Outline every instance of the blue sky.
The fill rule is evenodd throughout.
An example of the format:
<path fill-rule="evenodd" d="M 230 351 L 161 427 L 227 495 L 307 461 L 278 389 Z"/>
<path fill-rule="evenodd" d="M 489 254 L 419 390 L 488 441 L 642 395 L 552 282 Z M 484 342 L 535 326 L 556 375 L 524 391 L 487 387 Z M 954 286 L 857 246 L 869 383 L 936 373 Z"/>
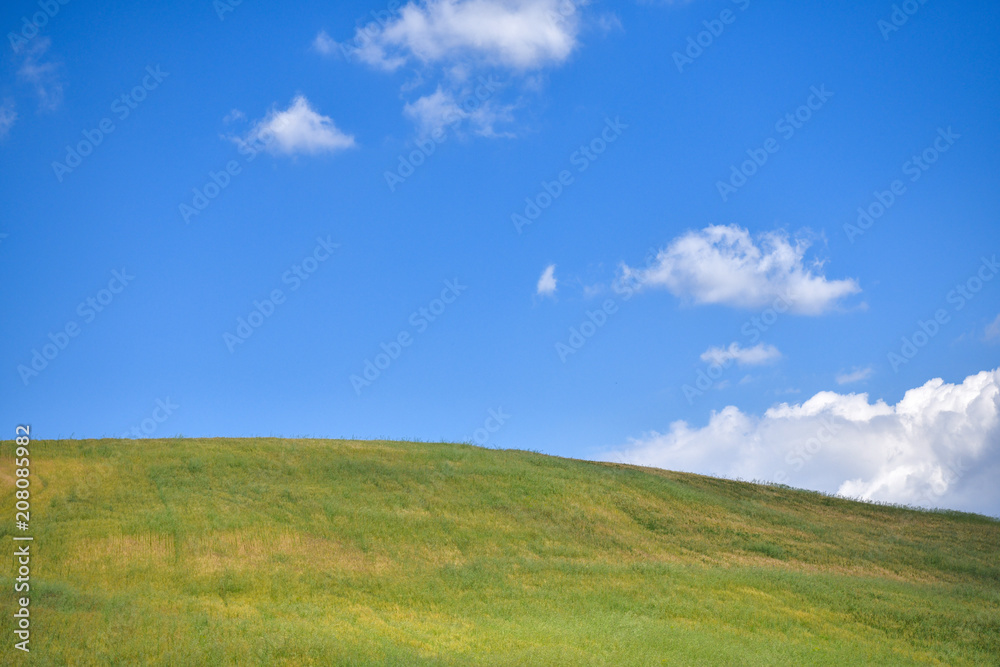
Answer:
<path fill-rule="evenodd" d="M 939 0 L 901 5 L 730 1 L 583 4 L 557 0 L 300 3 L 57 3 L 5 3 L 0 108 L 0 275 L 4 281 L 0 413 L 7 424 L 31 423 L 39 437 L 280 435 L 464 441 L 785 483 L 855 496 L 1000 514 L 996 477 L 1000 470 L 1000 280 L 993 280 L 1000 243 L 1000 93 L 997 76 L 1000 8 L 995 3 Z"/>

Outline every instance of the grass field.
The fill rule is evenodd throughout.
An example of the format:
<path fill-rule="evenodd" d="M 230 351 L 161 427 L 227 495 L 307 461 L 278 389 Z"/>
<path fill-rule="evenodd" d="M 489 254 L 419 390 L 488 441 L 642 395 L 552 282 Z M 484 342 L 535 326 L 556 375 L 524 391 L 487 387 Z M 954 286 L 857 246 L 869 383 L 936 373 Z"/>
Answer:
<path fill-rule="evenodd" d="M 32 442 L 31 655 L 13 649 L 13 442 L 3 442 L 0 496 L 4 556 L 0 664 L 220 665 L 225 664 L 575 665 L 1000 664 L 1000 522 L 975 515 L 927 512 L 858 503 L 795 490 L 653 470 L 449 444 L 263 439 L 163 439 Z"/>

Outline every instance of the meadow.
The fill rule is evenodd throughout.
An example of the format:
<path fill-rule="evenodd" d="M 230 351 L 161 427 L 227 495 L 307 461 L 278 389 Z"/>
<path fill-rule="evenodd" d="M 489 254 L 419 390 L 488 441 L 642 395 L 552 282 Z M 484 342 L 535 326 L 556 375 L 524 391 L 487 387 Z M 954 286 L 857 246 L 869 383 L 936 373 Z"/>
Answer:
<path fill-rule="evenodd" d="M 869 504 L 781 487 L 457 444 L 327 440 L 180 439 L 35 441 L 31 446 L 31 654 L 14 650 L 13 442 L 1 443 L 0 504 L 4 509 L 0 664 L 79 665 L 661 665 L 1000 665 L 1000 521 L 982 516 Z"/>

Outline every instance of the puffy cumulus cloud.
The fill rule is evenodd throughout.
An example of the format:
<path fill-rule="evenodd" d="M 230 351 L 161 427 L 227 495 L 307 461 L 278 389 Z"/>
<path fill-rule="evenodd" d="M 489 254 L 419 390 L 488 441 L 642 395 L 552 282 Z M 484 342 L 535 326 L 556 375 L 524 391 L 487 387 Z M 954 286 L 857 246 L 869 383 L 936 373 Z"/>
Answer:
<path fill-rule="evenodd" d="M 536 289 L 536 294 L 540 296 L 554 296 L 557 290 L 557 280 L 554 275 L 556 264 L 551 264 L 543 272 L 538 281 Z"/>
<path fill-rule="evenodd" d="M 732 406 L 712 415 L 707 425 L 697 429 L 682 421 L 672 424 L 668 433 L 653 433 L 630 441 L 626 447 L 605 454 L 601 459 L 712 475 L 786 483 L 793 486 L 865 499 L 930 507 L 944 507 L 1000 516 L 1000 486 L 996 482 L 1000 473 L 1000 368 L 968 377 L 960 384 L 949 384 L 938 378 L 907 392 L 897 404 L 871 403 L 867 394 L 820 393 L 801 404 L 779 404 L 760 417 L 747 414 Z"/>
<path fill-rule="evenodd" d="M 622 278 L 635 280 L 643 288 L 665 288 L 678 297 L 702 304 L 719 304 L 748 309 L 762 308 L 783 300 L 790 311 L 805 315 L 817 315 L 829 310 L 845 297 L 862 291 L 855 280 L 829 280 L 820 273 L 822 267 L 817 262 L 807 268 L 804 256 L 810 244 L 804 240 L 791 241 L 785 233 L 778 231 L 762 233 L 755 240 L 746 229 L 730 224 L 726 226 L 709 226 L 702 230 L 689 232 L 673 240 L 667 248 L 660 251 L 652 265 L 642 270 L 622 266 Z"/>
<path fill-rule="evenodd" d="M 408 3 L 390 20 L 359 28 L 345 50 L 353 54 L 363 62 L 387 70 L 395 70 L 412 60 L 422 63 L 450 63 L 471 60 L 489 65 L 528 70 L 564 62 L 576 47 L 579 24 L 578 4 L 570 0 L 424 0 Z M 332 47 L 321 32 L 315 44 Z"/>
<path fill-rule="evenodd" d="M 589 0 L 412 0 L 396 11 L 374 11 L 375 20 L 355 29 L 353 38 L 338 43 L 322 30 L 313 41 L 312 49 L 324 55 L 340 55 L 349 60 L 362 63 L 388 73 L 407 67 L 412 77 L 402 87 L 403 97 L 409 100 L 403 112 L 415 122 L 422 138 L 446 125 L 454 131 L 468 125 L 475 135 L 490 137 L 514 137 L 512 130 L 497 131 L 495 125 L 514 122 L 512 111 L 543 87 L 545 69 L 563 65 L 578 48 L 583 23 L 582 8 Z M 504 79 L 503 93 L 493 79 L 494 75 Z M 447 111 L 454 122 L 441 122 Z"/>
<path fill-rule="evenodd" d="M 726 348 L 712 347 L 701 355 L 701 360 L 715 365 L 726 366 L 733 362 L 743 366 L 762 365 L 781 359 L 781 353 L 776 347 L 762 343 L 749 348 L 742 348 L 739 344 L 734 342 Z"/>
<path fill-rule="evenodd" d="M 288 154 L 315 154 L 323 152 L 334 152 L 355 146 L 354 138 L 338 129 L 333 120 L 316 112 L 304 96 L 298 95 L 285 111 L 273 110 L 262 119 L 256 122 L 244 140 L 249 143 L 264 143 L 270 152 Z"/>

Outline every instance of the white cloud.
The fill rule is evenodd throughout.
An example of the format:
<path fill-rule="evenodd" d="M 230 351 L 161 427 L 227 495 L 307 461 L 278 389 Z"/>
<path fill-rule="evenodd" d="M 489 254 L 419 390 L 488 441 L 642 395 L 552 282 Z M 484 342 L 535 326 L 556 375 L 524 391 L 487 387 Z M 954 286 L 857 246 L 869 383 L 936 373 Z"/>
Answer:
<path fill-rule="evenodd" d="M 838 374 L 835 379 L 838 384 L 841 385 L 849 384 L 859 382 L 869 378 L 873 373 L 873 369 L 870 367 L 860 369 L 856 369 L 851 372 Z"/>
<path fill-rule="evenodd" d="M 995 484 L 1000 474 L 1000 368 L 968 377 L 962 384 L 948 384 L 937 378 L 907 392 L 897 405 L 869 401 L 867 394 L 820 393 L 802 404 L 773 406 L 761 417 L 749 415 L 732 406 L 712 415 L 706 427 L 693 428 L 683 421 L 673 423 L 668 434 L 652 433 L 600 458 L 697 473 L 782 482 L 793 486 L 873 500 L 968 510 L 1000 516 L 1000 485 Z"/>
<path fill-rule="evenodd" d="M 1000 339 L 1000 315 L 998 315 L 996 319 L 989 325 L 987 327 L 985 331 L 984 338 L 987 341 L 991 341 Z"/>
<path fill-rule="evenodd" d="M 32 85 L 39 100 L 39 109 L 46 111 L 55 111 L 63 100 L 63 84 L 57 63 L 45 58 L 51 43 L 50 37 L 35 39 L 26 54 L 18 73 L 19 78 Z"/>
<path fill-rule="evenodd" d="M 576 47 L 579 24 L 578 4 L 569 0 L 423 0 L 406 4 L 396 16 L 379 26 L 369 25 L 358 29 L 348 47 L 361 61 L 386 70 L 394 70 L 412 60 L 424 63 L 470 60 L 485 64 L 527 70 L 564 62 Z"/>
<path fill-rule="evenodd" d="M 420 137 L 426 137 L 448 126 L 455 127 L 464 121 L 468 122 L 474 133 L 480 136 L 511 136 L 506 133 L 497 133 L 494 125 L 511 120 L 510 107 L 499 107 L 489 101 L 479 104 L 470 111 L 464 110 L 457 102 L 452 92 L 444 90 L 439 86 L 434 93 L 418 98 L 415 102 L 405 104 L 404 114 L 415 122 Z"/>
<path fill-rule="evenodd" d="M 245 114 L 241 111 L 234 108 L 223 118 L 223 123 L 229 124 L 238 121 L 245 120 L 246 118 Z"/>
<path fill-rule="evenodd" d="M 338 43 L 329 36 L 325 31 L 321 30 L 317 35 L 312 44 L 314 50 L 323 55 L 331 55 L 335 53 L 338 47 Z"/>
<path fill-rule="evenodd" d="M 597 18 L 596 25 L 599 30 L 603 32 L 620 31 L 624 31 L 624 27 L 619 17 L 615 14 L 611 13 L 612 14 L 604 14 Z"/>
<path fill-rule="evenodd" d="M 456 124 L 465 118 L 466 114 L 457 104 L 452 93 L 444 91 L 439 86 L 434 93 L 422 97 L 412 103 L 407 103 L 404 108 L 404 114 L 413 120 L 417 126 L 419 134 L 423 137 L 428 136 L 446 126 Z"/>
<path fill-rule="evenodd" d="M 447 124 L 453 130 L 465 121 L 476 135 L 488 137 L 513 137 L 513 132 L 495 130 L 497 124 L 513 122 L 513 110 L 523 104 L 523 95 L 536 92 L 542 85 L 544 69 L 563 65 L 579 45 L 582 8 L 590 0 L 412 0 L 393 14 L 385 12 L 375 20 L 357 28 L 352 39 L 338 43 L 322 30 L 313 40 L 313 49 L 324 54 L 342 53 L 346 57 L 389 72 L 411 65 L 409 81 L 401 86 L 406 97 L 418 87 L 433 86 L 437 90 L 406 104 L 405 114 L 415 121 L 422 137 Z M 505 88 L 519 82 L 519 96 L 502 102 L 496 85 L 485 83 L 486 75 L 505 77 Z M 442 120 L 446 111 L 459 120 L 452 123 Z"/>
<path fill-rule="evenodd" d="M 781 353 L 776 347 L 762 343 L 750 348 L 742 348 L 739 344 L 734 342 L 726 348 L 711 347 L 699 357 L 705 362 L 720 366 L 727 366 L 734 361 L 741 366 L 763 365 L 781 359 Z"/>
<path fill-rule="evenodd" d="M 11 128 L 14 124 L 18 117 L 13 100 L 6 100 L 0 107 L 0 140 L 4 139 L 8 135 Z"/>
<path fill-rule="evenodd" d="M 786 234 L 778 231 L 760 234 L 755 241 L 747 229 L 731 226 L 709 226 L 702 230 L 689 232 L 673 240 L 666 249 L 660 251 L 652 265 L 644 270 L 622 266 L 622 278 L 636 279 L 642 287 L 664 287 L 677 296 L 701 304 L 719 304 L 748 309 L 772 306 L 783 301 L 790 311 L 806 315 L 818 315 L 834 307 L 842 298 L 862 291 L 855 280 L 828 280 L 820 272 L 821 266 L 814 262 L 812 268 L 805 267 L 804 258 L 810 243 L 803 240 L 790 241 Z"/>
<path fill-rule="evenodd" d="M 299 153 L 314 154 L 324 152 L 334 152 L 355 146 L 354 138 L 338 129 L 330 117 L 320 115 L 310 107 L 308 100 L 302 95 L 295 97 L 288 109 L 281 111 L 273 110 L 263 119 L 255 123 L 245 140 L 249 142 L 263 142 L 272 153 L 295 154 Z"/>
<path fill-rule="evenodd" d="M 540 296 L 554 296 L 557 290 L 557 280 L 554 274 L 556 265 L 552 264 L 545 269 L 538 281 L 536 290 L 536 294 Z"/>

